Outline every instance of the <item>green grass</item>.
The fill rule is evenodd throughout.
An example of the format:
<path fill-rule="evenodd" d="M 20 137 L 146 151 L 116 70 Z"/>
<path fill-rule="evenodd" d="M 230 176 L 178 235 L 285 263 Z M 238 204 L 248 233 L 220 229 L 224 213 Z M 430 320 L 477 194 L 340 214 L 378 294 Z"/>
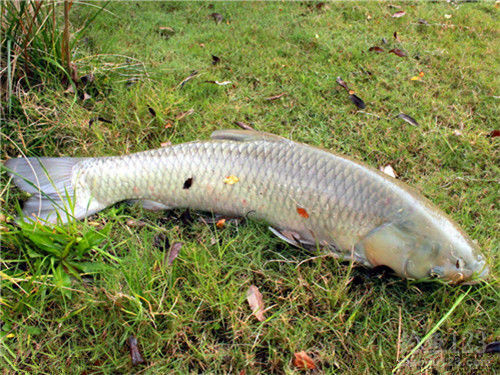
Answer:
<path fill-rule="evenodd" d="M 458 4 L 400 3 L 407 15 L 398 19 L 389 16 L 397 11 L 384 2 L 332 3 L 318 10 L 313 3 L 213 3 L 167 3 L 125 4 L 112 2 L 87 29 L 74 50 L 73 59 L 80 75 L 92 73 L 96 81 L 79 89 L 92 97 L 84 101 L 60 87 L 37 86 L 19 96 L 13 116 L 2 123 L 2 158 L 26 155 L 100 156 L 133 152 L 159 147 L 161 143 L 206 139 L 213 130 L 231 127 L 239 120 L 259 129 L 346 154 L 377 167 L 391 163 L 401 179 L 417 188 L 457 221 L 480 244 L 493 272 L 489 283 L 469 287 L 407 281 L 323 257 L 285 245 L 260 224 L 250 223 L 218 229 L 200 222 L 198 213 L 191 213 L 192 221 L 180 218 L 180 212 L 151 213 L 125 203 L 114 206 L 83 222 L 59 228 L 56 237 L 69 242 L 107 230 L 107 238 L 81 253 L 47 253 L 27 230 L 2 222 L 1 366 L 4 373 L 240 373 L 294 373 L 293 352 L 306 351 L 324 373 L 389 373 L 410 353 L 409 363 L 400 365 L 397 373 L 495 373 L 500 366 L 498 356 L 479 353 L 485 344 L 499 339 L 498 279 L 499 259 L 498 138 L 486 137 L 498 124 L 498 10 L 493 3 Z M 252 315 L 245 294 L 252 283 L 263 293 L 268 319 L 260 324 Z M 2 212 L 8 218 L 15 215 L 17 201 L 24 196 L 3 175 Z M 364 112 L 358 111 L 334 80 L 340 75 L 368 105 Z M 180 255 L 169 267 L 159 237 L 185 242 Z M 146 364 L 132 367 L 126 343 L 128 336 L 136 336 Z M 57 267 L 65 261 L 83 264 L 71 278 L 64 277 Z M 408 57 L 367 52 L 373 46 L 407 50 Z M 78 28 L 95 8 L 71 12 L 73 28 Z M 417 128 L 393 117 L 403 111 L 421 124 Z M 126 226 L 128 218 L 142 219 L 147 225 L 141 228 Z M 179 89 L 179 83 L 195 69 L 200 73 Z M 218 25 L 208 15 L 216 11 L 225 19 Z M 206 80 L 232 81 L 235 85 L 217 86 Z M 264 99 L 283 92 L 287 95 L 273 102 Z M 174 33 L 159 33 L 159 26 L 173 27 Z M 192 108 L 195 112 L 180 120 L 176 117 Z M 212 65 L 212 54 L 221 58 L 220 64 Z M 422 81 L 409 80 L 423 71 Z M 393 32 L 397 30 L 401 43 L 394 40 Z M 425 19 L 430 25 L 418 24 L 418 18 Z M 99 116 L 112 122 L 92 121 Z"/>

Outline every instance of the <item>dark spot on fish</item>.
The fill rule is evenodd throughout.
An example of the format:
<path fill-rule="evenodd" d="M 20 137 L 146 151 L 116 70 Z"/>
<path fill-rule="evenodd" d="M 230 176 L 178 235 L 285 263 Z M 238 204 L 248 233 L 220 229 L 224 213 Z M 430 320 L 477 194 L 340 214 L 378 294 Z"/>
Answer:
<path fill-rule="evenodd" d="M 183 185 L 183 189 L 188 189 L 192 186 L 193 180 L 193 178 L 191 177 L 187 179 L 186 179 Z"/>

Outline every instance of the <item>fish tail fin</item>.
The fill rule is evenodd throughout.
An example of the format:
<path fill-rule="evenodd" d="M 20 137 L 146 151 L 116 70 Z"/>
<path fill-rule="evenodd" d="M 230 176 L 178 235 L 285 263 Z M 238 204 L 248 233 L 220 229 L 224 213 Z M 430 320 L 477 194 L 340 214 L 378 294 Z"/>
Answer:
<path fill-rule="evenodd" d="M 79 219 L 96 212 L 105 207 L 89 207 L 88 199 L 77 199 L 72 183 L 73 167 L 86 158 L 59 157 L 59 158 L 35 157 L 17 158 L 7 160 L 4 164 L 16 185 L 24 191 L 34 194 L 24 203 L 22 220 L 33 219 L 51 223 L 61 222 L 65 223 L 74 218 Z"/>

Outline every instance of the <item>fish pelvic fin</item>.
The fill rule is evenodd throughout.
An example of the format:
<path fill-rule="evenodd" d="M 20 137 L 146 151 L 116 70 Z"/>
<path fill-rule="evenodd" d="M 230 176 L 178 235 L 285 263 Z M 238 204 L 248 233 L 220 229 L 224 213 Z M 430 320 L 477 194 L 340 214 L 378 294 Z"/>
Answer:
<path fill-rule="evenodd" d="M 270 133 L 260 132 L 254 130 L 234 129 L 224 129 L 222 130 L 216 130 L 211 134 L 211 138 L 217 140 L 229 140 L 241 142 L 245 142 L 263 140 L 267 141 L 280 142 L 292 142 L 285 138 Z"/>
<path fill-rule="evenodd" d="M 22 190 L 33 195 L 23 205 L 23 217 L 18 219 L 25 221 L 36 220 L 46 223 L 66 223 L 73 218 L 78 219 L 88 216 L 104 208 L 97 202 L 90 202 L 87 194 L 82 194 L 82 199 L 78 199 L 72 182 L 74 166 L 86 158 L 63 157 L 59 158 L 35 157 L 17 158 L 7 160 L 4 165 L 16 185 Z"/>

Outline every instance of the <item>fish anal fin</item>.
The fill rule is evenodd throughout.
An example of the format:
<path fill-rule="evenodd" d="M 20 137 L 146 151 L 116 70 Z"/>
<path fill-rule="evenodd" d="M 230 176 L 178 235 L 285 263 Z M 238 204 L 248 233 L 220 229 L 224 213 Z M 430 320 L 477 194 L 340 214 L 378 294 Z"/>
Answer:
<path fill-rule="evenodd" d="M 262 140 L 278 142 L 291 142 L 284 138 L 270 133 L 260 132 L 252 130 L 236 129 L 224 129 L 222 130 L 216 130 L 211 134 L 211 138 L 217 140 L 229 140 L 241 142 L 245 142 Z"/>

